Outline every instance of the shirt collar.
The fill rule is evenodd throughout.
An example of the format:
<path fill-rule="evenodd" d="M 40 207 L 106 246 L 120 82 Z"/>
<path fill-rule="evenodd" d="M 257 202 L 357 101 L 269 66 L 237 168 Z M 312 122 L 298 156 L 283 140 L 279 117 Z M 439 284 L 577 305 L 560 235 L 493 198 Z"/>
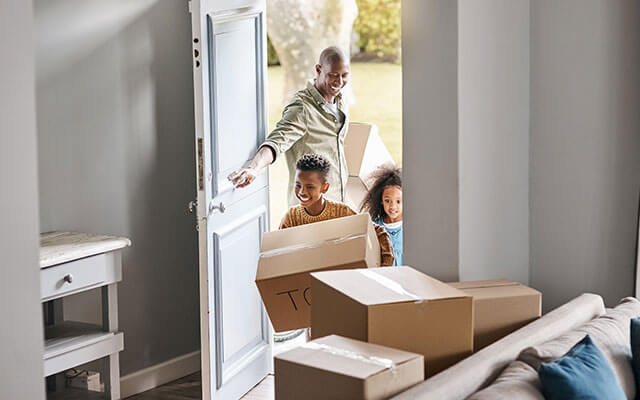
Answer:
<path fill-rule="evenodd" d="M 314 100 L 319 106 L 323 106 L 326 104 L 330 104 L 326 100 L 321 94 L 315 86 L 315 79 L 307 81 L 307 88 Z M 342 93 L 339 93 L 336 97 L 335 105 L 337 103 L 338 108 L 342 110 Z"/>

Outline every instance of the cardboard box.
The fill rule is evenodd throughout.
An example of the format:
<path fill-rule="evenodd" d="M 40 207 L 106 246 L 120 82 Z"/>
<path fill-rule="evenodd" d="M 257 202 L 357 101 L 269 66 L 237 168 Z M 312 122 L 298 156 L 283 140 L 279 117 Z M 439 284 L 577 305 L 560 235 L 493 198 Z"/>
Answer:
<path fill-rule="evenodd" d="M 377 126 L 371 124 L 357 123 L 350 123 L 344 146 L 345 155 L 349 176 L 346 187 L 345 199 L 345 203 L 357 212 L 366 194 L 372 183 L 370 176 L 377 168 L 385 164 L 395 164 L 389 152 L 379 136 Z"/>
<path fill-rule="evenodd" d="M 369 216 L 362 214 L 265 233 L 262 238 L 261 251 L 257 268 L 256 283 L 266 309 L 276 332 L 310 327 L 310 313 L 311 297 L 309 272 L 334 269 L 375 267 L 380 265 L 380 249 L 376 234 Z"/>
<path fill-rule="evenodd" d="M 417 353 L 424 356 L 426 378 L 443 370 L 471 354 L 473 349 L 472 298 L 463 292 L 428 276 L 410 267 L 386 267 L 364 270 L 347 270 L 312 273 L 311 286 L 314 296 L 314 305 L 311 312 L 312 336 L 316 338 L 331 334 L 339 335 Z"/>
<path fill-rule="evenodd" d="M 355 211 L 358 212 L 362 203 L 368 192 L 368 189 L 359 177 L 348 177 L 346 188 L 345 197 L 345 204 L 346 204 Z"/>
<path fill-rule="evenodd" d="M 422 382 L 424 374 L 424 361 L 421 355 L 333 335 L 313 341 L 275 357 L 275 398 L 279 400 L 305 400 L 386 399 L 416 384 Z"/>
<path fill-rule="evenodd" d="M 472 296 L 474 301 L 474 352 L 483 348 L 540 317 L 541 313 L 541 293 L 536 290 L 512 281 L 502 279 L 494 280 L 449 283 L 454 287 L 459 289 Z"/>

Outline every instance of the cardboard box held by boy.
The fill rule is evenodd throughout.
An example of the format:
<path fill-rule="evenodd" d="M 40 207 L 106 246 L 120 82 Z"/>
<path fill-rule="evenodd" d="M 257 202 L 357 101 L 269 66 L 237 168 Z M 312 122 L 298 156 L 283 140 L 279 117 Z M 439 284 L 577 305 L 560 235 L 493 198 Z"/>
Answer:
<path fill-rule="evenodd" d="M 262 241 L 256 276 L 256 284 L 275 331 L 279 332 L 310 327 L 311 292 L 310 287 L 310 272 L 327 270 L 376 267 L 380 265 L 380 247 L 373 225 L 368 215 L 362 214 L 309 224 L 271 232 L 264 233 Z"/>

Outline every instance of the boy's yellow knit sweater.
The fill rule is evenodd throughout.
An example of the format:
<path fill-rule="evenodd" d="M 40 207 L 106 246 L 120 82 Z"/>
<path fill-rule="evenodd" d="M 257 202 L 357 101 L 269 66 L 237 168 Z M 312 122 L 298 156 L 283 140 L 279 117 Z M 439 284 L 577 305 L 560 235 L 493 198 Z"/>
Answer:
<path fill-rule="evenodd" d="M 313 216 L 307 213 L 304 207 L 300 205 L 290 208 L 284 217 L 280 225 L 279 229 L 283 229 L 306 224 L 328 220 L 357 214 L 350 207 L 344 204 L 325 200 L 325 206 L 322 212 L 318 216 Z M 381 250 L 381 266 L 392 266 L 394 261 L 393 250 L 390 238 L 382 226 L 374 224 Z"/>

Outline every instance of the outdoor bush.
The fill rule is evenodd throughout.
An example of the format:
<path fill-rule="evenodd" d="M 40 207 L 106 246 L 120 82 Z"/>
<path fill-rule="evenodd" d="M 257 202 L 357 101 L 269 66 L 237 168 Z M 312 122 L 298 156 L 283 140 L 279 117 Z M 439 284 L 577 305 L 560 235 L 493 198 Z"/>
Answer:
<path fill-rule="evenodd" d="M 274 65 L 279 65 L 280 63 L 278 55 L 268 36 L 267 37 L 267 63 L 269 66 Z"/>
<path fill-rule="evenodd" d="M 359 12 L 353 28 L 359 37 L 356 44 L 360 51 L 366 54 L 372 55 L 385 60 L 397 62 L 400 58 L 401 22 L 401 8 L 400 4 L 401 0 L 356 0 Z"/>

